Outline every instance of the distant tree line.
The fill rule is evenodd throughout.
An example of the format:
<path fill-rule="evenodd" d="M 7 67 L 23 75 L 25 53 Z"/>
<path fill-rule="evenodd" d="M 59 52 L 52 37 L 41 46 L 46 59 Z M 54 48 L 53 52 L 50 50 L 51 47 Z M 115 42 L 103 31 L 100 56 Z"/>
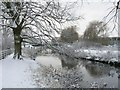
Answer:
<path fill-rule="evenodd" d="M 110 44 L 110 38 L 108 38 L 107 33 L 108 29 L 109 30 L 105 22 L 101 21 L 94 21 L 90 22 L 84 33 L 82 38 L 85 40 L 94 41 L 92 42 L 101 43 L 102 45 L 106 45 Z"/>
<path fill-rule="evenodd" d="M 65 43 L 73 43 L 79 40 L 80 39 L 84 40 L 85 41 L 89 41 L 102 44 L 102 45 L 106 45 L 110 44 L 111 40 L 107 35 L 107 31 L 109 30 L 106 24 L 104 23 L 106 22 L 100 21 L 93 21 L 91 22 L 90 22 L 83 35 L 79 38 L 79 35 L 77 31 L 76 30 L 76 26 L 71 26 L 66 28 L 62 30 L 61 35 L 58 40 L 58 38 L 57 37 L 57 41 Z"/>

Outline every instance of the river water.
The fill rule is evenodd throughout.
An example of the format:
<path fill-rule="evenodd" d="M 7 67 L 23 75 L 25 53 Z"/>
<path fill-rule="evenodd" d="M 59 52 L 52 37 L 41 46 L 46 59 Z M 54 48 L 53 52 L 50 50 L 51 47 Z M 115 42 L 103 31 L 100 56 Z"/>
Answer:
<path fill-rule="evenodd" d="M 77 63 L 73 62 L 69 64 L 65 64 L 63 63 L 61 58 L 54 56 L 50 55 L 48 56 L 40 56 L 36 58 L 36 62 L 37 61 L 41 64 L 46 66 L 50 66 L 51 65 L 55 68 L 59 69 L 62 68 L 64 70 L 65 67 L 69 67 L 67 69 L 70 70 L 74 68 L 74 69 L 77 68 L 78 72 L 82 72 L 83 79 L 82 80 L 80 84 L 82 88 L 98 87 L 101 88 L 118 88 L 118 76 L 117 71 L 118 73 L 118 68 L 113 67 L 105 64 L 97 63 L 89 61 L 83 60 L 78 60 L 78 62 Z"/>

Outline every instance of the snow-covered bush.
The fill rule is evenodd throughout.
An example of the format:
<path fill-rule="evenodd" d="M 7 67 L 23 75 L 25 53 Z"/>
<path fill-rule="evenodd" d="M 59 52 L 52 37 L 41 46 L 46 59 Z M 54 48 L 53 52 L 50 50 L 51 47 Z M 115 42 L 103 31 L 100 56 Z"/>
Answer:
<path fill-rule="evenodd" d="M 56 69 L 52 67 L 53 66 L 48 67 L 41 65 L 40 64 L 40 68 L 38 68 L 35 72 L 34 70 L 33 79 L 37 82 L 35 83 L 39 86 L 37 87 L 48 88 L 72 88 L 76 87 L 81 88 L 81 85 L 80 84 L 83 78 L 82 74 L 78 68 L 76 70 L 75 68 L 71 69 L 66 69 L 68 68 L 64 69 Z"/>

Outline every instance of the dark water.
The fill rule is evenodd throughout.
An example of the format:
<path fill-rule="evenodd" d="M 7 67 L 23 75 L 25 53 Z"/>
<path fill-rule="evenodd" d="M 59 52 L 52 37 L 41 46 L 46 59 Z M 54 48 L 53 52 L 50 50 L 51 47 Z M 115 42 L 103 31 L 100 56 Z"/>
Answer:
<path fill-rule="evenodd" d="M 65 63 L 63 60 L 62 58 L 61 62 L 62 60 L 62 67 L 65 68 L 63 67 L 68 67 L 68 71 L 69 69 L 78 68 L 76 69 L 81 71 L 83 75 L 83 79 L 81 84 L 82 88 L 98 87 L 99 88 L 118 88 L 118 70 L 120 70 L 120 69 L 116 68 L 106 64 L 98 63 L 84 60 L 80 60 L 73 62 L 69 62 Z"/>
<path fill-rule="evenodd" d="M 89 88 L 93 87 L 102 88 L 118 88 L 119 84 L 118 86 L 118 73 L 120 70 L 119 68 L 116 68 L 112 66 L 105 64 L 93 62 L 85 60 L 76 60 L 72 58 L 68 58 L 67 56 L 67 58 L 63 56 L 58 58 L 59 57 L 51 56 L 45 56 L 43 57 L 42 56 L 38 57 L 38 58 L 41 64 L 43 64 L 47 66 L 51 65 L 55 68 L 59 69 L 59 67 L 60 69 L 61 67 L 63 72 L 65 69 L 65 73 L 62 73 L 62 78 L 60 77 L 58 81 L 59 82 L 63 83 L 62 84 L 63 87 L 71 87 L 71 82 L 76 87 L 78 83 L 78 87 L 83 88 Z M 80 78 L 81 78 L 81 74 L 82 76 L 82 81 Z M 61 82 L 60 80 L 61 80 L 63 81 Z M 79 78 L 78 80 L 77 78 L 78 78 Z M 76 82 L 76 78 L 77 80 Z"/>
<path fill-rule="evenodd" d="M 92 86 L 90 85 L 94 83 L 98 84 L 99 87 L 107 87 L 111 88 L 109 87 L 114 88 L 114 87 L 117 88 L 118 86 L 118 74 L 117 73 L 118 69 L 115 68 L 108 65 L 100 64 L 101 63 L 86 62 L 86 64 L 85 65 L 81 65 L 80 68 L 84 75 L 84 79 L 82 85 L 83 83 L 83 87 L 88 87 Z"/>

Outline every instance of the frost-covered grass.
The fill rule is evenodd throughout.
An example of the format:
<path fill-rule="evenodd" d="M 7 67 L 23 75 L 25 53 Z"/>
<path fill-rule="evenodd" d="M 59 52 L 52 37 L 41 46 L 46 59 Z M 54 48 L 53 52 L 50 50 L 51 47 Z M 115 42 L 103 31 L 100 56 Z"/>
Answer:
<path fill-rule="evenodd" d="M 35 80 L 37 85 L 39 86 L 37 87 L 48 88 L 75 88 L 73 87 L 81 88 L 81 82 L 83 78 L 81 71 L 78 71 L 80 70 L 73 68 L 75 69 L 66 69 L 68 68 L 61 69 L 63 68 L 56 69 L 51 66 L 46 66 L 40 65 L 41 67 L 37 69 L 36 70 L 33 75 L 34 79 Z"/>

